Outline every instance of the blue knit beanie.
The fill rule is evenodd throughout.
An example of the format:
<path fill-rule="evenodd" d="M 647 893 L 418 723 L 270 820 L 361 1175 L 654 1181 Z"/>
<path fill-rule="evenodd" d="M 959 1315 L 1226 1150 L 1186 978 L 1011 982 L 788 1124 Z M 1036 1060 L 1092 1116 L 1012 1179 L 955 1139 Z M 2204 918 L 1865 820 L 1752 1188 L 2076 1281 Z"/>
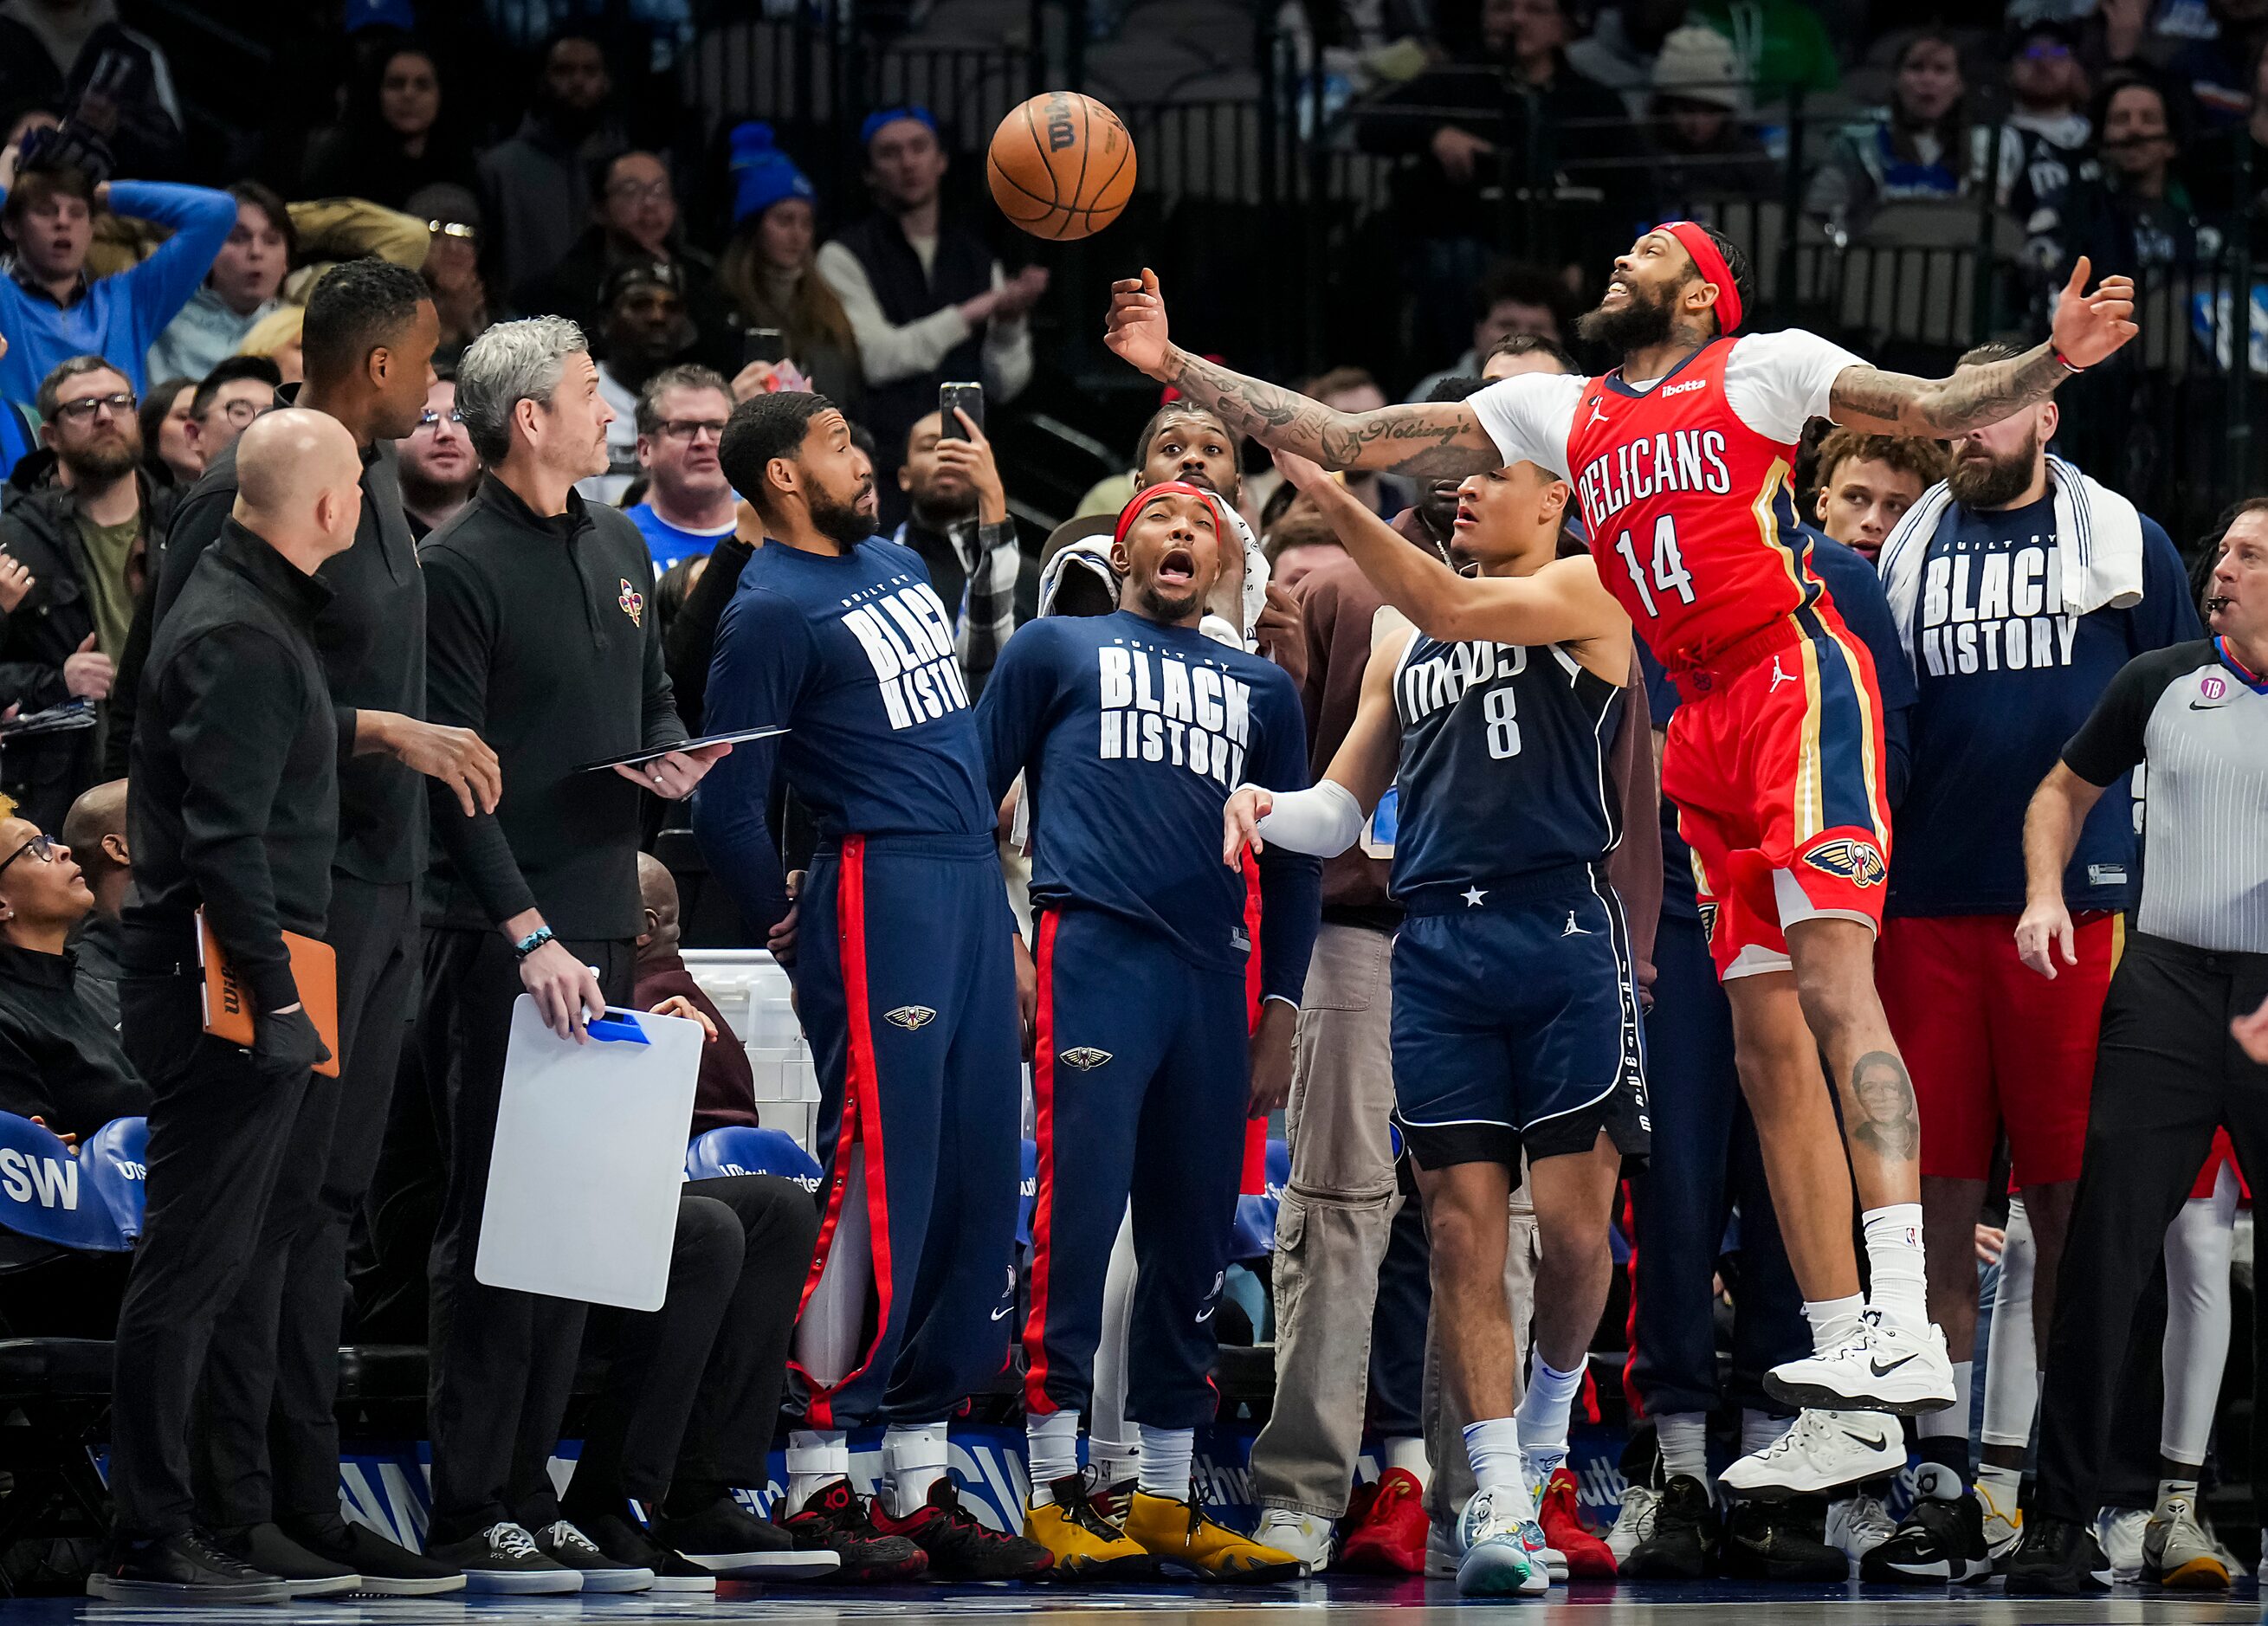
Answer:
<path fill-rule="evenodd" d="M 792 159 L 775 146 L 772 127 L 763 122 L 746 122 L 734 127 L 730 135 L 731 169 L 734 180 L 733 223 L 737 224 L 789 198 L 799 197 L 816 204 L 816 189 Z"/>

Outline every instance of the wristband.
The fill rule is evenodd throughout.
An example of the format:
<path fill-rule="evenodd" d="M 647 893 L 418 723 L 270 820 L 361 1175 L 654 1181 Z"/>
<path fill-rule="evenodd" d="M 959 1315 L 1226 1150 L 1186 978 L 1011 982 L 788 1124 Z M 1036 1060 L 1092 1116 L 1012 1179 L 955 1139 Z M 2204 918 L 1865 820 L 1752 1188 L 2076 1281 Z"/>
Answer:
<path fill-rule="evenodd" d="M 2067 359 L 2059 349 L 2051 344 L 2051 357 L 2070 374 L 2075 376 L 2084 372 L 2088 369 L 2073 364 Z"/>
<path fill-rule="evenodd" d="M 555 933 L 548 925 L 542 925 L 513 945 L 513 951 L 516 960 L 523 962 L 544 945 L 555 940 Z"/>

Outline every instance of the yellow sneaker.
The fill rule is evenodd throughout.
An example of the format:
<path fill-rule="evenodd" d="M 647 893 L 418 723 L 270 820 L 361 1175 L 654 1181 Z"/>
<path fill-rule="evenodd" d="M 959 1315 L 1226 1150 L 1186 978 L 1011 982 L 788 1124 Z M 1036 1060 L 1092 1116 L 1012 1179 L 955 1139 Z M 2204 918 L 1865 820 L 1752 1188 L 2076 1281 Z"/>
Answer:
<path fill-rule="evenodd" d="M 1124 1523 L 1124 1534 L 1159 1561 L 1196 1572 L 1204 1578 L 1225 1582 L 1262 1584 L 1295 1580 L 1306 1576 L 1309 1566 L 1292 1555 L 1243 1536 L 1204 1517 L 1196 1504 L 1135 1491 Z"/>
<path fill-rule="evenodd" d="M 1027 1505 L 1024 1530 L 1026 1538 L 1046 1548 L 1056 1560 L 1047 1578 L 1067 1583 L 1138 1581 L 1154 1578 L 1157 1563 L 1147 1551 L 1098 1512 L 1089 1501 L 1084 1475 L 1073 1475 L 1057 1480 L 1049 1488 L 1053 1500 L 1047 1505 Z"/>

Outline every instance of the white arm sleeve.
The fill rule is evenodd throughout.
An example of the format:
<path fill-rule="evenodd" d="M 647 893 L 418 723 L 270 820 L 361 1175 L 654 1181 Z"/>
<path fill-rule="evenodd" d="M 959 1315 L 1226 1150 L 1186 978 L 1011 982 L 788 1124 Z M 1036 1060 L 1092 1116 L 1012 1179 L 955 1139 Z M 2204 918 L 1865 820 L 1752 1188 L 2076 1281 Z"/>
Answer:
<path fill-rule="evenodd" d="M 1263 841 L 1277 842 L 1288 850 L 1321 857 L 1335 857 L 1351 848 L 1360 835 L 1365 818 L 1354 795 L 1337 783 L 1327 778 L 1306 791 L 1270 792 L 1271 810 L 1256 822 Z"/>
<path fill-rule="evenodd" d="M 1827 416 L 1834 381 L 1846 367 L 1868 365 L 1861 357 L 1814 334 L 1794 328 L 1785 332 L 1740 336 L 1725 368 L 1726 401 L 1744 423 L 1768 438 L 1786 445 L 1799 440 L 1809 418 Z"/>
<path fill-rule="evenodd" d="M 1494 443 L 1506 467 L 1526 460 L 1536 463 L 1556 476 L 1567 477 L 1567 446 L 1576 408 L 1589 381 L 1587 378 L 1557 374 L 1528 373 L 1498 380 L 1473 394 L 1466 401 Z"/>

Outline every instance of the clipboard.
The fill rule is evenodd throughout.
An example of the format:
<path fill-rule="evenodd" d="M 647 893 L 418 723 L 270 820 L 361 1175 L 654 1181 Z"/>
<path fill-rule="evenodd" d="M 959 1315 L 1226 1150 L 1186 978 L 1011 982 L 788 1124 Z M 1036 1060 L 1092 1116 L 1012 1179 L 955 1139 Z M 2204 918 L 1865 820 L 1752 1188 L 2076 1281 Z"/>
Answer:
<path fill-rule="evenodd" d="M 666 1294 L 704 1032 L 696 1021 L 611 1008 L 582 1045 L 552 1033 L 525 993 L 514 1002 L 475 1269 L 475 1278 L 486 1285 L 644 1312 L 659 1309 Z"/>
<path fill-rule="evenodd" d="M 204 975 L 201 990 L 204 1033 L 248 1048 L 254 1041 L 254 1017 L 249 991 L 201 909 L 196 910 L 199 961 Z M 341 1072 L 335 954 L 330 945 L 286 930 L 282 935 L 291 962 L 298 997 L 331 1057 L 312 1070 L 318 1074 L 336 1079 Z"/>
<path fill-rule="evenodd" d="M 784 726 L 762 726 L 688 739 L 667 746 L 641 749 L 578 765 L 571 772 L 581 773 L 648 761 L 675 752 L 696 749 L 720 744 L 732 745 L 783 735 L 791 731 Z"/>

